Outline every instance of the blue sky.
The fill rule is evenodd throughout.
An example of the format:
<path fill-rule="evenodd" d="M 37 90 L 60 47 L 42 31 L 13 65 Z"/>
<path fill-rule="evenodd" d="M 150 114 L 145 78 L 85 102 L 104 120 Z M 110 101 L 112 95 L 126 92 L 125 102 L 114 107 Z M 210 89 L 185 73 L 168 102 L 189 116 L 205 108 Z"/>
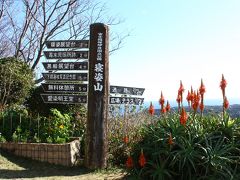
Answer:
<path fill-rule="evenodd" d="M 206 87 L 206 99 L 221 99 L 221 92 L 219 86 L 222 72 L 228 83 L 226 91 L 228 99 L 236 99 L 240 101 L 240 72 L 239 68 L 240 52 L 240 0 L 147 0 L 123 0 L 119 1 L 109 0 L 102 0 L 107 3 L 109 13 L 125 19 L 125 22 L 118 26 L 111 29 L 109 31 L 126 32 L 130 32 L 130 37 L 125 40 L 124 47 L 110 56 L 110 84 L 115 85 L 142 87 L 146 88 L 144 95 L 145 101 L 157 101 L 162 90 L 166 99 L 172 100 L 176 99 L 180 79 L 187 91 L 192 85 L 194 89 L 198 89 L 202 78 Z"/>

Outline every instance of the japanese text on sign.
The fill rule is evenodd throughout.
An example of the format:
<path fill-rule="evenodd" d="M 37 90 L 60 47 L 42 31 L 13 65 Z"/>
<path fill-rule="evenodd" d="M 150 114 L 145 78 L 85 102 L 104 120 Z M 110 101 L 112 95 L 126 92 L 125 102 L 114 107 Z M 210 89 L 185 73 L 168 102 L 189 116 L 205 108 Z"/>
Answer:
<path fill-rule="evenodd" d="M 41 96 L 45 103 L 67 103 L 71 104 L 80 103 L 87 103 L 87 96 L 78 95 L 62 94 L 41 94 Z"/>
<path fill-rule="evenodd" d="M 87 81 L 88 79 L 88 74 L 86 73 L 42 73 L 45 80 L 53 80 L 57 81 L 55 80 L 62 81 Z"/>
<path fill-rule="evenodd" d="M 88 57 L 88 51 L 44 51 L 44 55 L 45 55 L 47 59 L 87 59 Z"/>
<path fill-rule="evenodd" d="M 108 103 L 113 104 L 131 104 L 138 105 L 142 105 L 144 101 L 144 98 L 138 98 L 122 97 L 110 97 L 110 102 Z"/>
<path fill-rule="evenodd" d="M 118 86 L 110 86 L 110 93 L 117 94 L 131 95 L 142 96 L 143 94 L 145 89 L 143 88 L 128 87 Z"/>
<path fill-rule="evenodd" d="M 88 48 L 88 44 L 89 44 L 88 40 L 70 40 L 62 41 L 64 40 L 60 40 L 58 41 L 47 41 L 46 44 L 48 48 Z"/>
<path fill-rule="evenodd" d="M 94 88 L 95 93 L 96 91 L 101 92 L 103 91 L 104 75 L 103 76 L 104 72 L 103 57 L 103 33 L 98 33 L 97 44 L 97 60 L 94 66 L 94 79 L 95 81 Z"/>
<path fill-rule="evenodd" d="M 54 63 L 43 63 L 45 69 L 48 70 L 88 70 L 88 62 L 58 62 Z"/>
<path fill-rule="evenodd" d="M 44 90 L 44 91 L 49 92 L 49 91 L 52 92 L 52 91 L 59 92 L 87 92 L 88 88 L 87 89 L 87 84 L 59 84 L 53 83 L 51 84 L 42 84 L 42 86 Z"/>

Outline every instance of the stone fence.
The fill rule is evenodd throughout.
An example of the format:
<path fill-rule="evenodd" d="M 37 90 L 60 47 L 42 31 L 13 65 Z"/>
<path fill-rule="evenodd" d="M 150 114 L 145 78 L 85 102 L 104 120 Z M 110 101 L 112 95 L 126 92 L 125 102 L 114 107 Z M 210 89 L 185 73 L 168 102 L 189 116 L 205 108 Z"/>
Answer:
<path fill-rule="evenodd" d="M 0 143 L 0 149 L 2 149 L 14 154 L 17 156 L 26 157 L 31 159 L 49 163 L 54 164 L 66 166 L 72 166 L 76 165 L 79 159 L 80 153 L 80 140 L 79 138 L 75 138 L 75 139 L 68 143 L 60 144 L 38 143 L 18 143 L 10 142 Z"/>

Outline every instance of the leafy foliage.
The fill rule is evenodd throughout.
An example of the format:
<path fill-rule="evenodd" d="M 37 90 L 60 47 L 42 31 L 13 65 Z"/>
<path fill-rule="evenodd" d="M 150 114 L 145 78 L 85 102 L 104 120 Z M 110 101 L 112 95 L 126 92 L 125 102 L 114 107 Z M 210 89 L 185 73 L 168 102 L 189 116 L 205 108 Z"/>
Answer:
<path fill-rule="evenodd" d="M 134 160 L 134 162 L 138 162 L 138 158 L 141 150 L 143 150 L 147 160 L 147 164 L 142 168 L 136 163 L 134 168 L 130 170 L 130 173 L 137 177 L 144 179 L 233 179 L 239 177 L 239 170 L 240 160 L 239 156 L 240 150 L 239 131 L 240 123 L 240 119 L 231 119 L 226 113 L 223 120 L 221 116 L 208 114 L 205 118 L 191 112 L 185 127 L 180 124 L 180 114 L 173 113 L 162 116 L 154 123 L 150 125 L 145 125 L 141 135 L 142 139 L 139 143 L 135 143 L 132 153 Z M 169 144 L 169 139 L 170 133 L 173 139 L 173 143 Z"/>
<path fill-rule="evenodd" d="M 21 61 L 11 57 L 7 58 L 4 58 L 0 59 L 0 110 L 5 108 L 7 106 L 11 106 L 15 104 L 21 104 L 24 100 L 28 94 L 34 83 L 33 80 L 34 77 L 33 72 L 29 66 L 25 63 Z"/>
<path fill-rule="evenodd" d="M 48 117 L 42 116 L 36 116 L 34 117 L 28 114 L 27 110 L 23 108 L 18 108 L 20 109 L 14 108 L 16 109 L 5 109 L 0 115 L 0 131 L 2 132 L 2 136 L 8 140 L 6 141 L 23 142 L 32 142 L 63 143 L 69 141 L 70 137 L 83 137 L 85 130 L 85 121 L 86 111 L 83 109 L 80 110 L 78 115 L 76 116 L 71 113 L 67 114 L 68 113 L 62 113 L 56 109 L 51 109 Z"/>

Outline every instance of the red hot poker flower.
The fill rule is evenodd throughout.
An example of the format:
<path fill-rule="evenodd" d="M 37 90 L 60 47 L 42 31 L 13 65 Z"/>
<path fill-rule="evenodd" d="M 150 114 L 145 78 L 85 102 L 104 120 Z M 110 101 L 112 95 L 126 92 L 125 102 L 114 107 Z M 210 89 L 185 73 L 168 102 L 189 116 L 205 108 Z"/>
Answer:
<path fill-rule="evenodd" d="M 229 100 L 228 102 L 226 95 L 224 98 L 224 108 L 227 109 L 229 108 Z"/>
<path fill-rule="evenodd" d="M 189 107 L 192 100 L 192 96 L 189 90 L 186 98 L 186 99 L 188 103 Z"/>
<path fill-rule="evenodd" d="M 201 102 L 199 106 L 199 107 L 201 111 L 202 113 L 204 109 L 204 105 L 202 101 Z"/>
<path fill-rule="evenodd" d="M 168 112 L 170 112 L 171 107 L 170 106 L 169 101 L 167 101 L 166 110 Z"/>
<path fill-rule="evenodd" d="M 178 94 L 182 95 L 184 91 L 184 87 L 183 86 L 182 81 L 180 81 L 180 86 L 178 92 Z"/>
<path fill-rule="evenodd" d="M 163 95 L 161 90 L 161 96 L 159 100 L 159 104 L 163 107 L 163 106 L 165 102 L 164 96 Z"/>
<path fill-rule="evenodd" d="M 186 124 L 188 116 L 184 108 L 183 107 L 181 112 L 180 119 L 180 124 L 184 126 L 186 126 Z"/>
<path fill-rule="evenodd" d="M 123 141 L 126 145 L 129 141 L 129 140 L 128 136 L 124 136 Z"/>
<path fill-rule="evenodd" d="M 193 101 L 194 97 L 194 92 L 192 86 L 191 87 L 191 101 Z"/>
<path fill-rule="evenodd" d="M 128 156 L 126 163 L 126 167 L 129 168 L 129 169 L 133 167 L 133 160 L 131 156 Z"/>
<path fill-rule="evenodd" d="M 141 153 L 139 157 L 139 163 L 140 167 L 144 167 L 146 163 L 146 160 L 142 149 L 141 152 Z"/>
<path fill-rule="evenodd" d="M 152 106 L 152 101 L 150 104 L 149 111 L 150 115 L 154 115 L 155 110 L 153 104 Z"/>
<path fill-rule="evenodd" d="M 181 95 L 179 93 L 176 100 L 178 104 L 179 105 L 180 105 L 181 99 Z"/>
<path fill-rule="evenodd" d="M 168 139 L 168 143 L 169 145 L 173 145 L 173 141 L 172 134 L 170 134 Z"/>
<path fill-rule="evenodd" d="M 164 107 L 164 104 L 161 109 L 161 113 L 164 114 L 167 112 L 166 107 Z"/>
<path fill-rule="evenodd" d="M 206 93 L 205 85 L 203 84 L 203 80 L 201 78 L 201 84 L 199 90 L 199 92 L 202 98 L 203 98 L 205 91 Z"/>
<path fill-rule="evenodd" d="M 192 107 L 195 112 L 196 112 L 199 105 L 200 99 L 199 92 L 196 93 L 194 90 L 193 96 L 193 100 Z"/>
<path fill-rule="evenodd" d="M 222 79 L 220 83 L 220 87 L 222 91 L 223 97 L 225 96 L 225 89 L 227 85 L 227 83 L 225 79 L 223 73 L 222 75 Z"/>

